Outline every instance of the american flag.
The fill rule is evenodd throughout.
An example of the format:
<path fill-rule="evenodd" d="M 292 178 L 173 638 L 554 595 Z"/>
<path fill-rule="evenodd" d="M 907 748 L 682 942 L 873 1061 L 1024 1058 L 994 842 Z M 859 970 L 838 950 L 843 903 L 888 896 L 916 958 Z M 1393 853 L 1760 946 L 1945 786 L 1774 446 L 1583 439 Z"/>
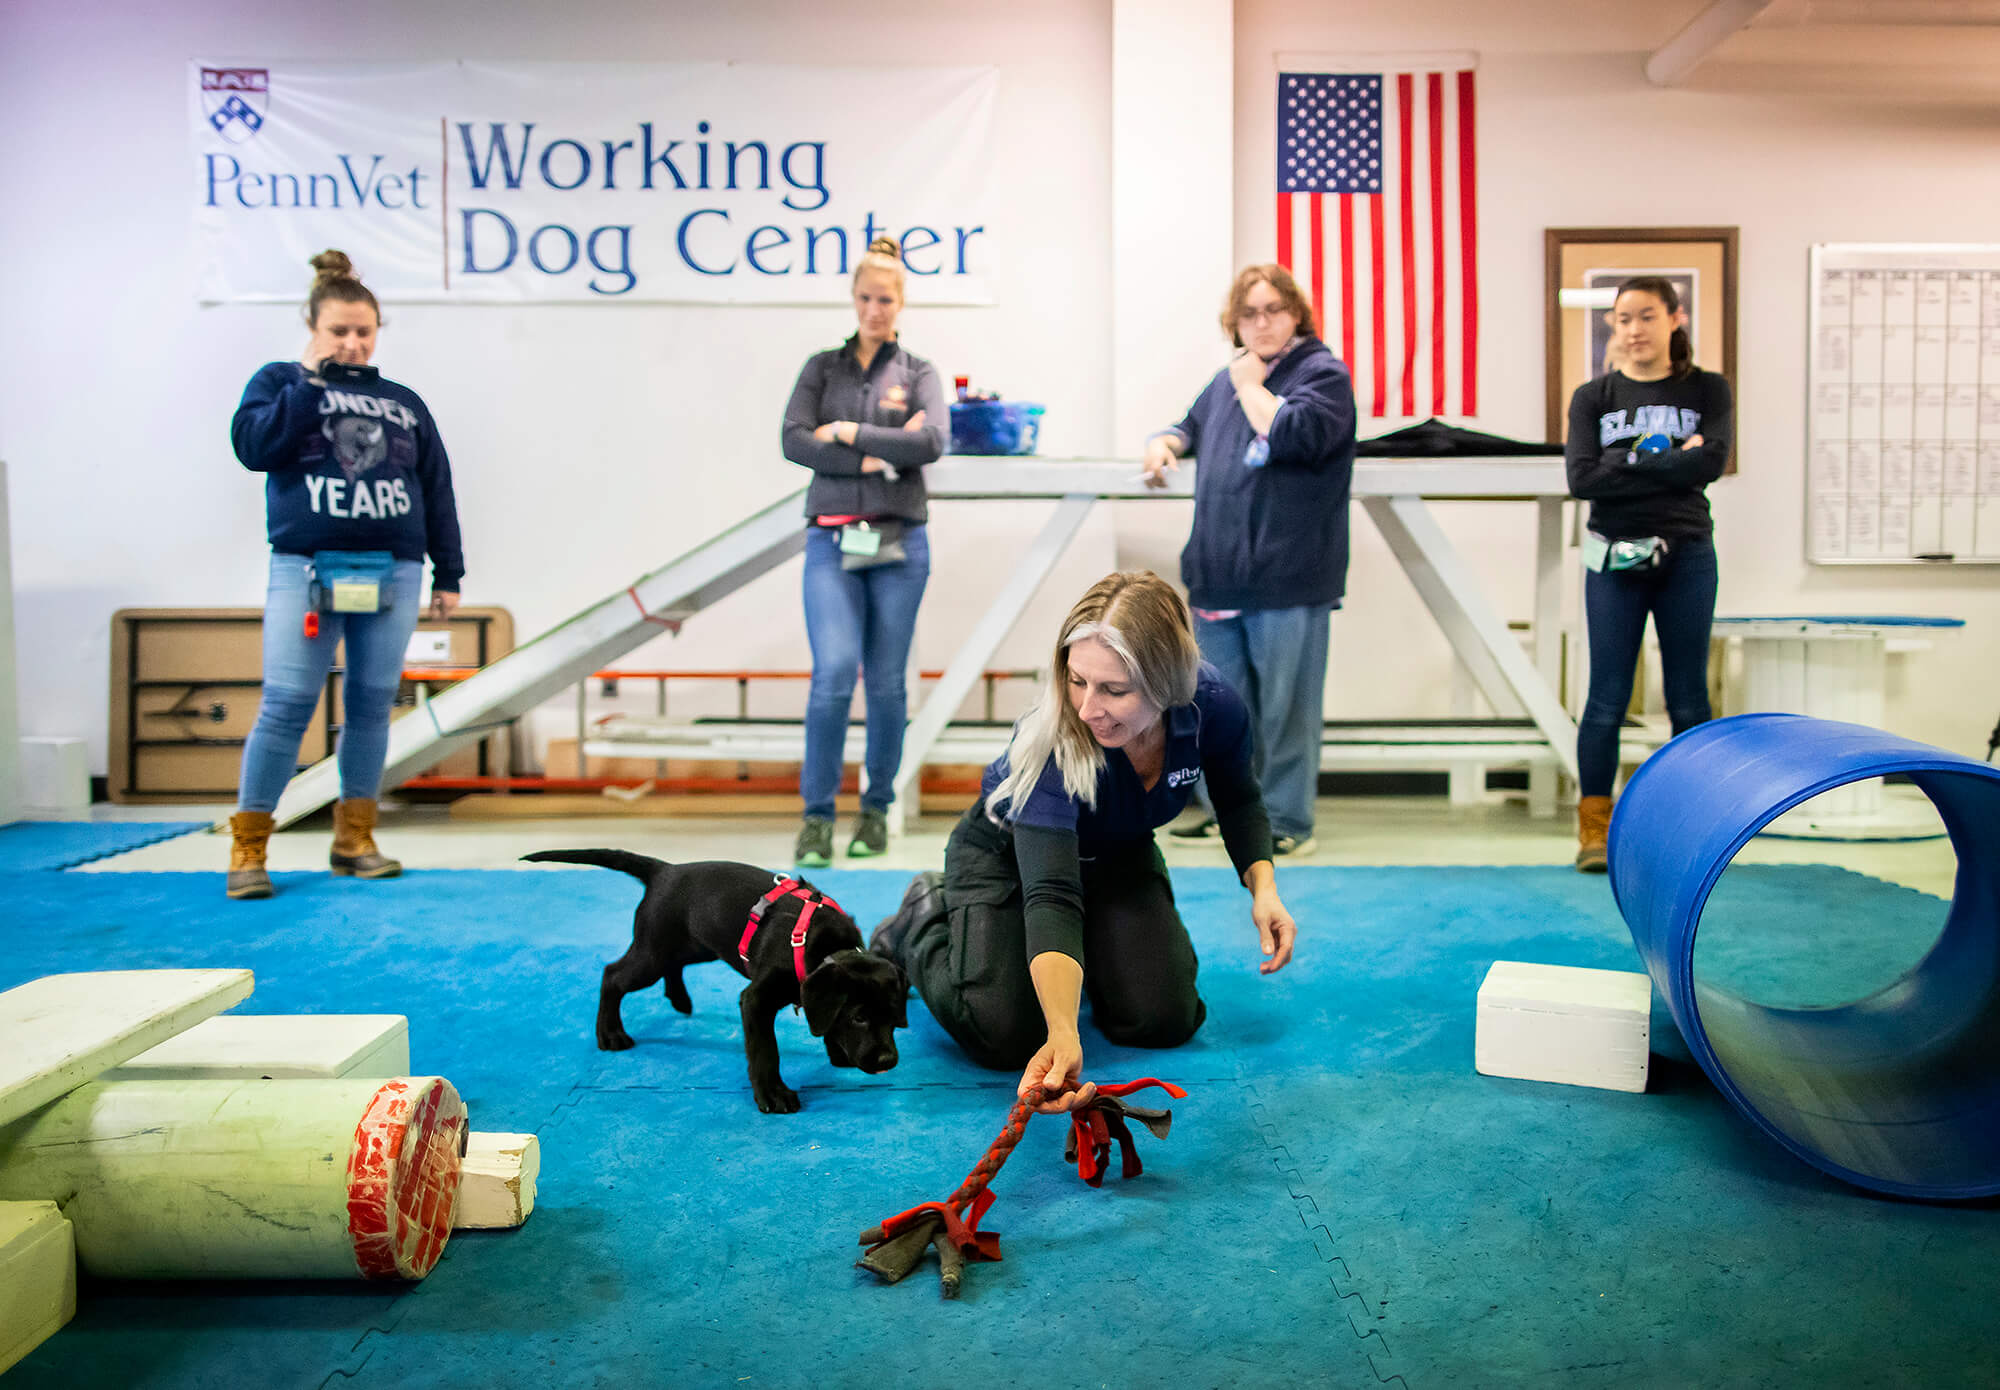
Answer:
<path fill-rule="evenodd" d="M 1358 406 L 1372 416 L 1477 415 L 1477 281 L 1474 75 L 1472 69 L 1394 69 L 1333 73 L 1281 72 L 1277 88 L 1277 256 L 1311 297 L 1324 339 L 1353 371 Z"/>

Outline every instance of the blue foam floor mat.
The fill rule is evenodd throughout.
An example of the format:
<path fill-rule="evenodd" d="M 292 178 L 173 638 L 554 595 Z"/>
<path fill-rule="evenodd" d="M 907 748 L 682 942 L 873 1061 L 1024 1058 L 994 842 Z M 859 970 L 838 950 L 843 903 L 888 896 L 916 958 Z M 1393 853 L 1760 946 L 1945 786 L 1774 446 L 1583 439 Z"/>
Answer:
<path fill-rule="evenodd" d="M 953 1188 L 1001 1127 L 1013 1080 L 970 1067 L 914 1001 L 900 1067 L 881 1078 L 834 1070 L 798 1018 L 779 1020 L 785 1075 L 806 1100 L 798 1116 L 760 1116 L 747 1095 L 732 973 L 716 964 L 687 972 L 696 1013 L 682 1018 L 654 991 L 626 999 L 633 1052 L 602 1055 L 590 1044 L 598 971 L 626 945 L 638 885 L 614 873 L 419 872 L 387 885 L 283 874 L 270 902 L 226 903 L 216 874 L 6 874 L 0 988 L 55 970 L 238 964 L 258 973 L 249 1012 L 384 1011 L 410 1014 L 413 1067 L 453 1078 L 481 1129 L 539 1132 L 544 1160 L 536 1213 L 521 1231 L 457 1235 L 430 1279 L 412 1287 L 85 1283 L 78 1320 L 8 1374 L 7 1387 L 206 1386 L 256 1366 L 259 1384 L 314 1386 L 1023 1383 L 1042 1385 L 1980 1384 L 2000 1379 L 1990 1271 L 2000 1265 L 2000 1209 L 1885 1202 L 1819 1175 L 1753 1133 L 1695 1070 L 1657 1007 L 1653 1090 L 1640 1096 L 1478 1077 L 1470 1068 L 1476 985 L 1494 958 L 1637 969 L 1603 883 L 1563 869 L 1284 869 L 1282 883 L 1304 933 L 1294 968 L 1263 979 L 1241 891 L 1220 868 L 1176 871 L 1175 888 L 1200 952 L 1210 1022 L 1191 1046 L 1164 1054 L 1114 1049 L 1085 1029 L 1088 1073 L 1107 1080 L 1155 1074 L 1189 1086 L 1168 1141 L 1139 1134 L 1146 1173 L 1086 1190 L 1061 1161 L 1062 1126 L 1038 1119 L 994 1186 L 1005 1261 L 968 1268 L 963 1300 L 943 1302 L 930 1267 L 893 1289 L 852 1268 L 861 1227 Z M 1835 869 L 1744 867 L 1726 874 L 1712 911 L 1766 932 L 1717 932 L 1716 967 L 1785 990 L 1785 961 L 1823 977 L 1830 952 L 1863 988 L 1942 917 L 1938 900 Z M 896 905 L 906 874 L 844 870 L 814 876 L 867 926 Z"/>
<path fill-rule="evenodd" d="M 0 873 L 65 869 L 207 828 L 206 822 L 17 822 L 0 826 Z"/>

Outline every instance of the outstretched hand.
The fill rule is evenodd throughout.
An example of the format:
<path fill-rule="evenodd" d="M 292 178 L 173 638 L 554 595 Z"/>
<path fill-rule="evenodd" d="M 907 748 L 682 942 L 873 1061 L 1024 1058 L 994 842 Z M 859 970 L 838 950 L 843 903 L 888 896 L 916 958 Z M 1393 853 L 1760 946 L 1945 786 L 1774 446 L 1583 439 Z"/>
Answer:
<path fill-rule="evenodd" d="M 1252 906 L 1252 918 L 1258 930 L 1262 952 L 1266 959 L 1260 966 L 1260 973 L 1268 975 L 1284 968 L 1292 959 L 1297 929 L 1292 917 L 1274 890 L 1255 894 Z"/>
<path fill-rule="evenodd" d="M 1017 1091 L 1017 1099 L 1024 1099 L 1032 1088 L 1040 1085 L 1046 1098 L 1035 1108 L 1038 1113 L 1051 1114 L 1065 1113 L 1091 1102 L 1098 1092 L 1095 1083 L 1079 1083 L 1082 1058 L 1080 1040 L 1074 1037 L 1060 1039 L 1051 1037 L 1027 1064 Z"/>

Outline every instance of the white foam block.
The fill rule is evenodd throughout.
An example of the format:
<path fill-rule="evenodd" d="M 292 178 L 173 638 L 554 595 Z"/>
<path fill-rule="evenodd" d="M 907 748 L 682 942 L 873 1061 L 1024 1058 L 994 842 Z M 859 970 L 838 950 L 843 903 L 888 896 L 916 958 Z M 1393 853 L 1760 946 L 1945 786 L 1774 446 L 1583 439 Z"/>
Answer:
<path fill-rule="evenodd" d="M 1639 1092 L 1646 1088 L 1649 1066 L 1651 980 L 1646 974 L 1496 960 L 1478 990 L 1474 1065 L 1481 1074 Z"/>
<path fill-rule="evenodd" d="M 15 1120 L 250 996 L 254 978 L 249 970 L 183 969 L 67 973 L 43 977 L 0 993 L 0 1124 Z"/>
<path fill-rule="evenodd" d="M 72 1319 L 75 1312 L 77 1279 L 73 1229 L 53 1201 L 0 1202 L 0 1374 L 6 1371 Z"/>
<path fill-rule="evenodd" d="M 539 1143 L 534 1135 L 474 1132 L 470 1133 L 461 1169 L 458 1204 L 453 1223 L 455 1229 L 485 1229 L 510 1228 L 522 1225 L 533 1210 L 539 1167 Z"/>
<path fill-rule="evenodd" d="M 287 1078 L 399 1077 L 411 1074 L 407 1017 L 399 1015 L 225 1015 L 210 1018 L 103 1075 L 105 1080 L 157 1080 Z"/>

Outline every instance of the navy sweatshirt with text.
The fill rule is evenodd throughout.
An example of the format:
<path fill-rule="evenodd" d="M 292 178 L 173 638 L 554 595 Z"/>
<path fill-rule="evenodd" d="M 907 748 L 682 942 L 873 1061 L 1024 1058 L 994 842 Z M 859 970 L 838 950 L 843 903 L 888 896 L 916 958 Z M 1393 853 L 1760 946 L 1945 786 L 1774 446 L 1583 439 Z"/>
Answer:
<path fill-rule="evenodd" d="M 306 556 L 325 550 L 388 551 L 401 561 L 432 560 L 434 590 L 458 592 L 464 568 L 449 460 L 430 412 L 416 393 L 369 367 L 330 366 L 320 386 L 298 362 L 271 362 L 250 380 L 230 426 L 233 449 L 246 470 L 267 474 L 267 529 L 274 552 Z"/>

